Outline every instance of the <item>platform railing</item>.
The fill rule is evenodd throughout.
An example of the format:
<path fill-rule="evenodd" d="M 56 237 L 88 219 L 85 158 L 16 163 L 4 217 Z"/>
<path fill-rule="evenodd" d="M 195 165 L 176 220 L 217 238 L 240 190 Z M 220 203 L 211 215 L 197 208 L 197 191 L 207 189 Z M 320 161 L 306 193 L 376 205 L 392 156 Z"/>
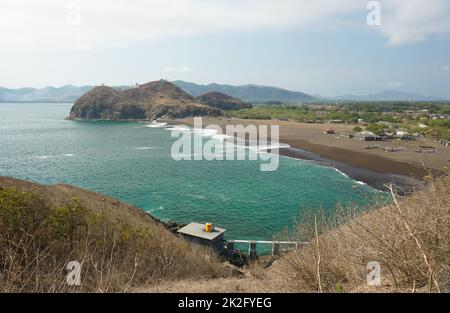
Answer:
<path fill-rule="evenodd" d="M 295 251 L 300 248 L 298 247 L 304 246 L 309 244 L 306 242 L 281 241 L 271 241 L 249 240 L 229 240 L 227 243 L 227 249 L 228 253 L 232 253 L 235 249 L 235 244 L 244 243 L 248 244 L 248 255 L 250 259 L 255 259 L 257 256 L 257 252 L 256 248 L 258 244 L 267 245 L 271 245 L 271 252 L 272 256 L 280 254 L 280 245 L 294 246 Z"/>

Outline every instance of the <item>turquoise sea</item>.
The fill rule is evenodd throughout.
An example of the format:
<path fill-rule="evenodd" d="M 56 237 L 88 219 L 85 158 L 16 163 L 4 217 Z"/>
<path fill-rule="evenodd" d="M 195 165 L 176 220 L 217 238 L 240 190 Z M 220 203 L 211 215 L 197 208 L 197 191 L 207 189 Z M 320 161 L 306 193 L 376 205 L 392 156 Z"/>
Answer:
<path fill-rule="evenodd" d="M 310 161 L 281 158 L 278 170 L 273 172 L 261 172 L 259 161 L 174 161 L 170 154 L 172 144 L 177 138 L 171 138 L 171 132 L 163 128 L 147 127 L 145 123 L 123 122 L 91 122 L 69 121 L 64 119 L 69 113 L 72 104 L 0 103 L 0 176 L 10 176 L 42 183 L 65 183 L 107 194 L 146 210 L 157 218 L 184 223 L 193 221 L 210 222 L 227 229 L 226 239 L 272 239 L 274 235 L 293 225 L 302 210 L 331 209 L 337 205 L 359 204 L 367 205 L 379 192 L 369 186 L 358 183 L 333 169 L 317 165 Z"/>

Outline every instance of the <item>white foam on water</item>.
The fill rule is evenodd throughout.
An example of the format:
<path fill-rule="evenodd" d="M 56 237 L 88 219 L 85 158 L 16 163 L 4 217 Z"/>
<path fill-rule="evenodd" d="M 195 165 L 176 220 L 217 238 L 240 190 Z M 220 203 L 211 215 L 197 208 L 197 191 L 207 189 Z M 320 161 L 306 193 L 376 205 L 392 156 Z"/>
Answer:
<path fill-rule="evenodd" d="M 341 171 L 336 168 L 333 168 L 334 170 L 343 176 L 354 181 L 357 184 L 363 186 L 368 186 L 368 184 L 361 181 L 360 181 L 353 179 L 350 177 L 345 173 Z"/>
<path fill-rule="evenodd" d="M 219 135 L 217 129 L 206 129 L 194 128 L 193 131 L 193 133 L 204 137 L 212 137 L 218 135 Z"/>
<path fill-rule="evenodd" d="M 351 179 L 347 174 L 343 172 L 338 169 L 333 167 L 334 170 L 343 176 L 347 178 Z"/>
<path fill-rule="evenodd" d="M 277 143 L 279 144 L 261 144 L 250 146 L 248 147 L 251 149 L 258 152 L 264 152 L 264 151 L 277 149 L 290 148 L 290 145 L 281 143 Z"/>
<path fill-rule="evenodd" d="M 281 157 L 292 160 L 297 161 L 305 162 L 309 162 L 316 165 L 324 167 L 330 168 L 330 167 L 326 166 L 316 163 L 316 161 L 292 157 L 280 155 Z M 331 167 L 333 169 L 340 174 L 345 177 L 354 181 L 354 183 L 355 183 L 362 186 L 370 186 L 366 183 L 361 181 L 355 180 L 351 178 L 346 174 L 336 168 L 332 167 Z M 375 189 L 376 191 L 383 192 L 383 191 L 376 189 Z"/>
<path fill-rule="evenodd" d="M 156 149 L 159 147 L 135 147 L 134 150 L 149 150 Z"/>
<path fill-rule="evenodd" d="M 163 128 L 168 124 L 163 122 L 158 122 L 154 121 L 150 124 L 145 125 L 145 127 L 154 128 Z"/>
<path fill-rule="evenodd" d="M 165 127 L 164 129 L 170 131 L 189 132 L 193 132 L 192 131 L 189 127 L 185 126 L 180 126 L 176 125 L 174 126 Z"/>
<path fill-rule="evenodd" d="M 187 195 L 193 198 L 198 199 L 199 199 L 203 200 L 207 198 L 207 197 L 203 195 L 193 194 L 189 194 Z"/>
<path fill-rule="evenodd" d="M 187 153 L 185 154 L 177 154 L 177 157 L 184 159 L 192 159 L 199 156 L 202 156 L 202 154 L 191 154 Z"/>
<path fill-rule="evenodd" d="M 68 153 L 69 154 L 64 154 L 64 156 L 69 157 L 73 157 L 76 155 L 72 154 Z"/>
<path fill-rule="evenodd" d="M 166 129 L 164 130 L 183 132 L 184 133 L 188 133 L 204 137 L 213 137 L 211 138 L 217 139 L 221 139 L 223 135 L 218 134 L 218 130 L 214 129 L 208 129 L 190 128 L 186 126 L 181 126 L 175 125 L 177 126 L 171 126 L 163 128 Z M 215 136 L 219 136 L 215 138 L 214 138 Z"/>
<path fill-rule="evenodd" d="M 36 158 L 41 159 L 45 159 L 54 158 L 54 156 L 50 155 L 46 155 L 42 156 L 35 156 Z"/>
<path fill-rule="evenodd" d="M 164 207 L 162 206 L 159 207 L 154 209 L 150 209 L 149 211 L 146 211 L 150 213 L 156 211 L 160 211 L 164 210 Z"/>

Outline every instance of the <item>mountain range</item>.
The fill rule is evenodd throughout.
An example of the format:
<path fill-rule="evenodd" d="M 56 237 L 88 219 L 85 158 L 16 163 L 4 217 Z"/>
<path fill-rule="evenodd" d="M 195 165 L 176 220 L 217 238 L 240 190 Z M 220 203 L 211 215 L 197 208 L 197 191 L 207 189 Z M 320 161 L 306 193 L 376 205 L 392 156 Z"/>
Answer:
<path fill-rule="evenodd" d="M 75 102 L 79 97 L 87 92 L 93 88 L 93 86 L 83 86 L 79 87 L 71 85 L 67 85 L 62 87 L 47 87 L 39 89 L 33 88 L 29 88 L 9 89 L 0 87 L 0 102 Z"/>
<path fill-rule="evenodd" d="M 215 83 L 203 85 L 179 80 L 172 82 L 186 92 L 195 97 L 212 92 L 219 92 L 249 102 L 304 102 L 327 101 L 440 101 L 445 100 L 441 98 L 425 96 L 413 93 L 389 90 L 367 95 L 345 95 L 333 97 L 312 96 L 302 92 L 288 90 L 276 87 L 253 85 L 245 85 L 237 86 Z M 95 86 L 79 86 L 67 85 L 62 87 L 48 87 L 39 89 L 33 88 L 24 88 L 14 89 L 0 88 L 0 102 L 74 102 L 80 97 L 90 90 Z M 122 90 L 130 88 L 129 86 L 114 86 L 113 88 Z"/>
<path fill-rule="evenodd" d="M 179 81 L 172 82 L 193 96 L 198 96 L 205 93 L 212 92 L 220 92 L 248 102 L 268 102 L 272 101 L 291 102 L 309 102 L 317 100 L 315 97 L 302 92 L 292 91 L 276 87 L 253 85 L 246 85 L 236 86 L 224 84 L 218 84 L 214 83 L 206 85 L 202 85 L 178 80 Z"/>
<path fill-rule="evenodd" d="M 318 96 L 316 97 L 320 99 L 338 101 L 369 101 L 367 102 L 374 101 L 442 101 L 446 99 L 435 97 L 425 96 L 413 93 L 397 91 L 393 90 L 386 90 L 381 92 L 365 95 L 345 95 L 334 97 L 326 98 Z"/>

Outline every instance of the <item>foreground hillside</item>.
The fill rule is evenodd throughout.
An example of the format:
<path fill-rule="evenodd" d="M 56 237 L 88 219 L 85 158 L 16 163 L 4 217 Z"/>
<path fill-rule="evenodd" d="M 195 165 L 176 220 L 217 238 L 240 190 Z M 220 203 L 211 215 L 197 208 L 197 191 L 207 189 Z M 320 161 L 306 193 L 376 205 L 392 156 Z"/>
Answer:
<path fill-rule="evenodd" d="M 304 216 L 290 240 L 308 241 L 309 245 L 296 251 L 287 252 L 267 268 L 267 262 L 261 261 L 252 264 L 243 270 L 245 276 L 241 279 L 233 277 L 212 280 L 206 285 L 191 279 L 172 282 L 170 281 L 144 289 L 140 288 L 136 291 L 159 292 L 450 292 L 450 180 L 448 176 L 434 182 L 430 182 L 427 190 L 422 191 L 403 199 L 396 199 L 390 206 L 374 209 L 366 213 L 357 213 L 358 209 L 337 209 L 333 216 L 325 216 L 319 212 L 314 215 Z M 378 262 L 380 270 L 380 285 L 369 285 L 367 281 L 372 279 L 374 274 L 368 275 L 374 263 Z"/>
<path fill-rule="evenodd" d="M 450 182 L 450 178 L 446 176 L 436 181 L 430 181 L 427 189 L 401 199 L 393 194 L 393 204 L 361 214 L 358 208 L 338 209 L 333 217 L 316 211 L 313 215 L 301 216 L 301 221 L 289 239 L 310 242 L 307 246 L 295 251 L 286 252 L 275 261 L 264 257 L 238 271 L 222 263 L 208 251 L 190 246 L 140 210 L 100 194 L 65 185 L 45 186 L 0 176 L 0 271 L 2 279 L 0 291 L 7 292 L 30 291 L 49 292 L 96 291 L 171 292 L 450 292 Z M 65 280 L 67 262 L 75 260 L 82 264 L 81 287 L 69 287 Z M 372 287 L 367 284 L 368 264 L 379 262 L 381 285 Z"/>
<path fill-rule="evenodd" d="M 135 287 L 150 286 L 163 281 L 197 277 L 202 279 L 224 277 L 229 273 L 208 251 L 193 248 L 185 242 L 171 233 L 141 210 L 111 198 L 67 185 L 45 186 L 0 176 L 0 271 L 1 277 L 0 292 L 55 292 L 82 291 L 125 291 Z M 69 287 L 66 282 L 66 264 L 71 261 L 82 263 L 80 287 Z"/>

